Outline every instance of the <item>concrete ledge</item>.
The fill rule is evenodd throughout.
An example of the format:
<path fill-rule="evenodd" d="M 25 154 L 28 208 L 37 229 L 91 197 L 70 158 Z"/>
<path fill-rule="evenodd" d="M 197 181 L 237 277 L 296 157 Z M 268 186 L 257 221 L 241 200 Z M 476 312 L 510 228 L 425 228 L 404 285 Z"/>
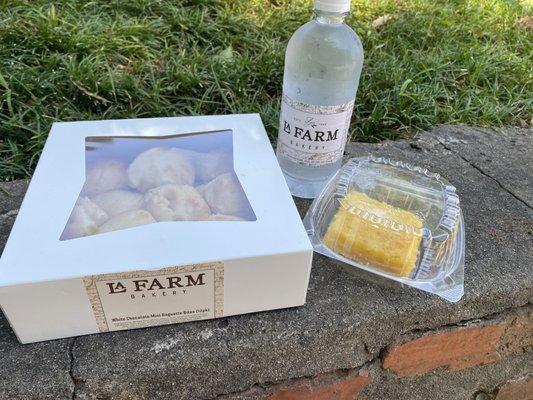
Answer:
<path fill-rule="evenodd" d="M 458 189 L 465 215 L 467 238 L 465 298 L 455 305 L 413 289 L 382 283 L 321 256 L 315 256 L 307 303 L 304 307 L 193 323 L 89 336 L 23 346 L 18 343 L 6 321 L 0 317 L 0 398 L 13 399 L 171 399 L 253 398 L 288 399 L 470 399 L 490 399 L 512 393 L 515 398 L 532 386 L 528 377 L 533 368 L 533 329 L 531 300 L 533 296 L 533 129 L 510 129 L 502 132 L 454 126 L 441 126 L 412 140 L 377 144 L 352 143 L 347 151 L 350 156 L 371 152 L 425 166 L 447 177 Z M 0 250 L 4 243 L 26 187 L 26 182 L 0 183 Z M 299 210 L 304 214 L 309 202 L 298 201 Z"/>

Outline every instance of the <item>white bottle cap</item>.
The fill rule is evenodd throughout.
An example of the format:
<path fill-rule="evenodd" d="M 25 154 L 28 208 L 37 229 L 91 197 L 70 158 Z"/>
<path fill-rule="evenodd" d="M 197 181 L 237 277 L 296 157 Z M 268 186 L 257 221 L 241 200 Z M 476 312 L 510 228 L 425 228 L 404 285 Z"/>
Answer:
<path fill-rule="evenodd" d="M 323 11 L 327 12 L 342 13 L 348 12 L 350 9 L 350 0 L 314 0 L 314 9 Z"/>

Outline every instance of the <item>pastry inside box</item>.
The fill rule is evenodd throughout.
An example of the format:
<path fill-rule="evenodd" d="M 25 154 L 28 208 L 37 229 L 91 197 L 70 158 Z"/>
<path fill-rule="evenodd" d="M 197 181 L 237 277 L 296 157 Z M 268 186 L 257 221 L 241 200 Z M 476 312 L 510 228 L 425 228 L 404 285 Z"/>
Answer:
<path fill-rule="evenodd" d="M 255 216 L 243 189 L 233 169 L 233 158 L 231 148 L 231 136 L 226 132 L 157 138 L 123 137 L 86 137 L 86 179 L 60 240 L 67 240 L 149 224 L 168 221 L 254 221 Z"/>

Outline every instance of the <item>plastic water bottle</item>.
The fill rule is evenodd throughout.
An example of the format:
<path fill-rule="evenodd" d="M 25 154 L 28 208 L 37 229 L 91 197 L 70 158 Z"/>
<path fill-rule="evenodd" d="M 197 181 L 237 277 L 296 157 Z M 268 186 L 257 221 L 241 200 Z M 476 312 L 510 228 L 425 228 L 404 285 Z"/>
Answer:
<path fill-rule="evenodd" d="M 277 147 L 277 156 L 292 194 L 297 197 L 312 198 L 317 196 L 330 178 L 340 167 L 347 139 L 348 131 L 363 62 L 363 48 L 358 36 L 344 21 L 349 12 L 350 0 L 315 0 L 314 5 L 315 18 L 298 29 L 291 38 L 286 49 L 283 89 Z"/>

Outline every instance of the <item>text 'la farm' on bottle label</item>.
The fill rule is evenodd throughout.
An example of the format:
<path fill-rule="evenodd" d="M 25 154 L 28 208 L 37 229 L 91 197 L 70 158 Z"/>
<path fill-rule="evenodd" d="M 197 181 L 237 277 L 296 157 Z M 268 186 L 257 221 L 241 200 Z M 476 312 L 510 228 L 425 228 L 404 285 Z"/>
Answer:
<path fill-rule="evenodd" d="M 283 94 L 281 108 L 278 147 L 278 153 L 298 164 L 310 166 L 319 166 L 333 163 L 342 158 L 346 141 L 354 103 L 353 101 L 343 104 L 332 106 L 318 106 L 295 101 Z"/>

